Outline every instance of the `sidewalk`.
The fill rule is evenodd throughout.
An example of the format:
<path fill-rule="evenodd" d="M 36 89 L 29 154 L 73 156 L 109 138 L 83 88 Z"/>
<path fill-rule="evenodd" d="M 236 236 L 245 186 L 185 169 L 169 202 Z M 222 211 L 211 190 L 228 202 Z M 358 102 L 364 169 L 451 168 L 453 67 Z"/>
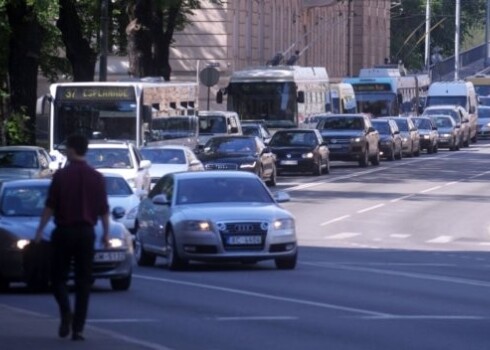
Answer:
<path fill-rule="evenodd" d="M 27 310 L 19 309 L 0 304 L 0 342 L 2 350 L 18 350 L 33 349 L 38 350 L 77 349 L 104 350 L 112 349 L 125 350 L 145 349 L 168 350 L 168 348 L 155 344 L 137 340 L 117 333 L 101 329 L 90 325 L 86 325 L 84 335 L 86 340 L 73 342 L 70 337 L 62 339 L 57 336 L 57 332 L 59 324 L 58 320 L 49 316 L 31 312 Z"/>

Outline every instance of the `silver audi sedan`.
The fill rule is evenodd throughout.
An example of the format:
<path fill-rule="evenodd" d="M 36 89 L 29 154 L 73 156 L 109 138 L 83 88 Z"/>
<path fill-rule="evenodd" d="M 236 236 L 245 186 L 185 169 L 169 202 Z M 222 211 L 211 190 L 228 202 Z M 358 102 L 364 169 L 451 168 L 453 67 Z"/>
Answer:
<path fill-rule="evenodd" d="M 158 181 L 148 195 L 140 204 L 137 216 L 137 230 L 135 238 L 135 256 L 139 266 L 150 266 L 154 264 L 157 256 L 166 256 L 169 269 L 176 270 L 185 268 L 190 261 L 236 261 L 246 263 L 254 263 L 261 260 L 274 259 L 277 269 L 294 269 L 297 261 L 297 243 L 294 217 L 277 203 L 289 201 L 289 196 L 284 192 L 271 193 L 265 185 L 255 174 L 237 171 L 211 171 L 209 172 L 187 172 L 167 174 Z"/>

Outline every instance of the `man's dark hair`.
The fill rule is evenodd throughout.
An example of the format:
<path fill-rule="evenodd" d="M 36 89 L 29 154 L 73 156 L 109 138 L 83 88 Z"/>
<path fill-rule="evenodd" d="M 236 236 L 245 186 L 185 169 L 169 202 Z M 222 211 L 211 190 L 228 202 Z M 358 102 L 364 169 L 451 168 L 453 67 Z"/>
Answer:
<path fill-rule="evenodd" d="M 67 138 L 66 145 L 67 148 L 72 148 L 78 156 L 83 156 L 86 154 L 88 147 L 88 140 L 85 136 L 78 134 L 72 134 Z"/>

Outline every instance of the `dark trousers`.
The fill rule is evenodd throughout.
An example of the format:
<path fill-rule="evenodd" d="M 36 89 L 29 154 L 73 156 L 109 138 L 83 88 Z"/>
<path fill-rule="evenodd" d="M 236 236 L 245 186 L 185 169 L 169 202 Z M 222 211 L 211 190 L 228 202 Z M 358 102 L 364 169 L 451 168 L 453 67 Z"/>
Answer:
<path fill-rule="evenodd" d="M 90 226 L 82 226 L 78 227 L 57 227 L 53 232 L 51 240 L 53 249 L 52 262 L 52 287 L 54 296 L 58 304 L 61 317 L 64 318 L 72 313 L 70 304 L 68 287 L 66 282 L 73 267 L 75 286 L 75 304 L 73 317 L 72 330 L 75 332 L 82 332 L 84 327 L 88 308 L 90 291 L 92 283 L 92 268 L 94 252 L 94 243 L 95 237 L 94 228 Z"/>

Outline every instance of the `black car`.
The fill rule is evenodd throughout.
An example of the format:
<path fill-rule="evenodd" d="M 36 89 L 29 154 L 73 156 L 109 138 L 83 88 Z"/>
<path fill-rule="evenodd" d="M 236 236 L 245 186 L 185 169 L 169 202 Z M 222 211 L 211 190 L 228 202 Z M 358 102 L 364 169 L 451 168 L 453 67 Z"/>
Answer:
<path fill-rule="evenodd" d="M 379 140 L 379 134 L 372 125 L 370 119 L 367 115 L 361 114 L 327 115 L 321 117 L 317 125 L 317 128 L 328 145 L 331 160 L 348 161 L 357 161 L 361 167 L 366 167 L 370 161 L 374 165 L 379 165 L 380 161 Z"/>
<path fill-rule="evenodd" d="M 386 118 L 394 120 L 397 124 L 401 134 L 403 143 L 403 154 L 409 157 L 418 156 L 420 155 L 420 136 L 418 130 L 413 121 L 411 117 L 386 117 Z"/>
<path fill-rule="evenodd" d="M 461 127 L 451 116 L 447 115 L 431 115 L 430 117 L 436 126 L 439 134 L 438 144 L 438 148 L 448 148 L 452 151 L 458 151 L 462 146 L 460 132 L 461 134 Z"/>
<path fill-rule="evenodd" d="M 397 124 L 392 120 L 378 120 L 374 119 L 376 120 L 372 120 L 373 127 L 378 131 L 380 138 L 379 144 L 380 152 L 381 156 L 391 161 L 396 159 L 398 160 L 402 159 L 402 140 Z"/>
<path fill-rule="evenodd" d="M 276 174 L 275 157 L 268 146 L 266 146 L 262 140 L 255 136 L 214 136 L 207 141 L 203 148 L 198 151 L 197 156 L 204 166 L 204 170 L 242 170 L 255 173 L 269 185 L 273 187 L 276 183 Z"/>
<path fill-rule="evenodd" d="M 437 127 L 429 117 L 412 117 L 413 122 L 419 131 L 420 139 L 420 149 L 427 150 L 427 153 L 437 153 L 438 149 L 438 142 L 439 134 L 437 130 Z"/>
<path fill-rule="evenodd" d="M 275 132 L 269 144 L 273 153 L 276 155 L 276 166 L 278 174 L 285 172 L 310 172 L 315 175 L 319 175 L 330 172 L 330 165 L 329 150 L 327 146 L 324 142 L 318 130 L 314 129 L 288 129 L 286 130 L 279 130 Z"/>

